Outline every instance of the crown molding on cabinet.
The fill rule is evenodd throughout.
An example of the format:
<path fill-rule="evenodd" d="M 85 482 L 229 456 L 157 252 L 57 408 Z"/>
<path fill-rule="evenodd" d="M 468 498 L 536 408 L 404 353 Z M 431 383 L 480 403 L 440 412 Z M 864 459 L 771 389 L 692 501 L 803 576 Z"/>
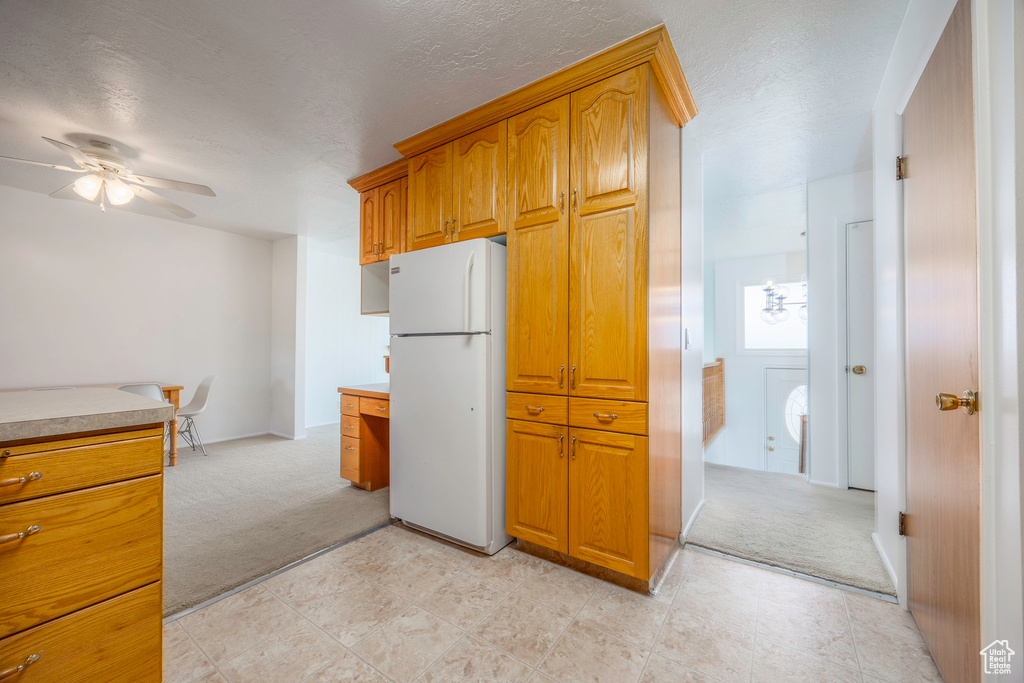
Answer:
<path fill-rule="evenodd" d="M 396 161 L 352 179 L 347 183 L 357 191 L 361 193 L 374 188 L 404 177 L 408 176 L 408 160 L 403 158 Z"/>
<path fill-rule="evenodd" d="M 666 94 L 675 122 L 682 127 L 698 113 L 692 94 L 665 26 L 660 25 L 546 77 L 393 145 L 404 157 L 409 158 L 438 147 L 462 136 L 644 63 L 650 63 L 655 77 Z"/>

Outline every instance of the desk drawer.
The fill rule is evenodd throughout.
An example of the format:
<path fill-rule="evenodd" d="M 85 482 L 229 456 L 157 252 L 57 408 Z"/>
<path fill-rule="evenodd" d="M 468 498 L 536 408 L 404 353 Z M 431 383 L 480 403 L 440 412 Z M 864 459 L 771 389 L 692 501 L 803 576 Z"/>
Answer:
<path fill-rule="evenodd" d="M 507 392 L 506 418 L 562 425 L 568 425 L 568 402 L 566 397 L 562 397 L 538 394 Z"/>
<path fill-rule="evenodd" d="M 364 415 L 385 418 L 389 418 L 389 401 L 380 399 L 364 397 L 360 397 L 359 402 L 360 413 Z"/>
<path fill-rule="evenodd" d="M 342 478 L 358 483 L 362 482 L 363 478 L 362 476 L 363 472 L 361 452 L 361 439 L 344 436 L 342 437 L 341 474 Z"/>
<path fill-rule="evenodd" d="M 0 619 L 0 637 L 5 637 L 162 578 L 162 480 L 159 475 L 146 478 L 11 504 L 0 507 Z M 21 539 L 11 535 L 31 532 Z"/>
<path fill-rule="evenodd" d="M 359 397 L 357 396 L 343 394 L 341 400 L 341 413 L 344 415 L 355 416 L 359 416 Z"/>
<path fill-rule="evenodd" d="M 347 436 L 355 438 L 362 438 L 362 433 L 363 421 L 359 416 L 342 415 L 341 433 L 343 436 Z"/>
<path fill-rule="evenodd" d="M 164 438 L 161 430 L 148 430 L 160 434 L 142 438 L 0 457 L 0 505 L 160 473 L 162 468 Z"/>
<path fill-rule="evenodd" d="M 90 683 L 101 681 L 108 683 L 157 683 L 161 682 L 162 616 L 162 583 L 157 582 L 0 641 L 0 673 L 24 664 L 32 655 L 42 655 L 22 671 L 8 679 L 13 683 Z"/>
<path fill-rule="evenodd" d="M 569 397 L 569 425 L 575 427 L 640 435 L 648 435 L 647 409 L 647 403 L 599 399 Z"/>

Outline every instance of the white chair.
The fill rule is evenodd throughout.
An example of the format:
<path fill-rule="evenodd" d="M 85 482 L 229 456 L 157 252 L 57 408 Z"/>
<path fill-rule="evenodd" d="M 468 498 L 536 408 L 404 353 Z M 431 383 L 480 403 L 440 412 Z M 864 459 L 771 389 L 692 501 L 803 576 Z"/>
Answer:
<path fill-rule="evenodd" d="M 191 447 L 194 452 L 197 445 L 204 455 L 208 455 L 193 418 L 204 412 L 207 405 L 210 389 L 216 377 L 211 375 L 205 378 L 198 387 L 191 401 L 178 411 L 179 433 Z"/>
<path fill-rule="evenodd" d="M 149 398 L 162 402 L 169 403 L 169 401 L 164 393 L 160 384 L 156 383 L 136 383 L 119 386 L 119 390 Z M 168 448 L 170 436 L 169 430 L 165 430 L 164 451 L 166 454 Z"/>

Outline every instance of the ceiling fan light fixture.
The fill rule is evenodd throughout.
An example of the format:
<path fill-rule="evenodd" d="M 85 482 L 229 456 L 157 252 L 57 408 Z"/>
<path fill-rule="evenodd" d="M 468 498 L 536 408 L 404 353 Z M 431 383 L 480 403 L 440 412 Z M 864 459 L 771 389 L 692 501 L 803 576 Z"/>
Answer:
<path fill-rule="evenodd" d="M 120 182 L 105 182 L 105 190 L 107 198 L 112 205 L 118 206 L 126 204 L 131 201 L 135 194 L 129 186 Z"/>
<path fill-rule="evenodd" d="M 91 174 L 82 177 L 75 181 L 73 188 L 77 194 L 90 201 L 94 201 L 99 194 L 104 181 L 97 175 Z"/>

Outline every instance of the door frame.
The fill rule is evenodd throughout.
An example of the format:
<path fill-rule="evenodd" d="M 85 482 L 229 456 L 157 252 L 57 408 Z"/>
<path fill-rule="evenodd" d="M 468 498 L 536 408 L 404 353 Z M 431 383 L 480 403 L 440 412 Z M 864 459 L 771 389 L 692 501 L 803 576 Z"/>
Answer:
<path fill-rule="evenodd" d="M 766 453 L 768 408 L 768 370 L 803 370 L 807 376 L 807 392 L 809 398 L 811 390 L 809 367 L 809 361 L 803 364 L 793 363 L 774 363 L 762 366 L 762 393 L 761 416 L 759 427 L 761 450 L 759 459 L 760 471 L 767 471 L 767 457 Z M 810 452 L 808 448 L 807 471 L 800 475 L 809 480 L 810 460 Z"/>

